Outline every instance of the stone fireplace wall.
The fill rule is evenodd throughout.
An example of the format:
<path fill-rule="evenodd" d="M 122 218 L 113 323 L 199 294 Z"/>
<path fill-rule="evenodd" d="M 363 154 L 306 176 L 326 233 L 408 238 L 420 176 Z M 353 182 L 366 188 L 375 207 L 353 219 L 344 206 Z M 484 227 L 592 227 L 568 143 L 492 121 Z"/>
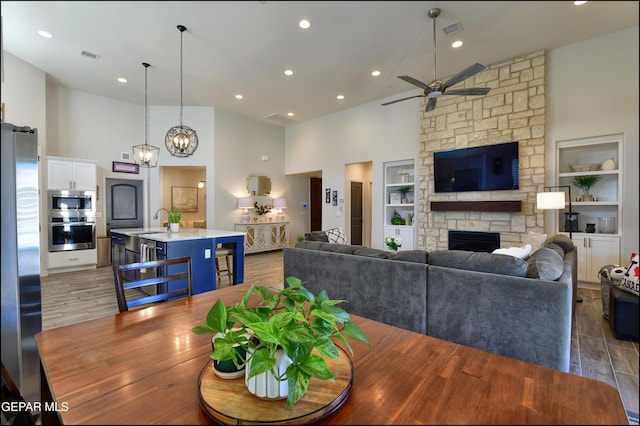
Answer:
<path fill-rule="evenodd" d="M 425 250 L 448 249 L 448 230 L 500 232 L 502 247 L 521 245 L 523 234 L 531 232 L 544 233 L 544 218 L 542 213 L 535 208 L 537 192 L 542 191 L 544 186 L 545 146 L 545 73 L 546 51 L 541 50 L 496 64 L 464 82 L 464 87 L 490 87 L 491 91 L 485 96 L 444 96 L 439 98 L 436 108 L 428 113 L 424 112 L 426 97 L 421 104 L 421 132 L 419 156 L 419 193 L 417 247 Z M 434 193 L 433 162 L 433 152 L 501 143 L 519 141 L 519 190 L 497 191 L 480 191 L 439 194 Z M 519 201 L 523 204 L 520 212 L 447 211 L 431 211 L 431 201 Z"/>

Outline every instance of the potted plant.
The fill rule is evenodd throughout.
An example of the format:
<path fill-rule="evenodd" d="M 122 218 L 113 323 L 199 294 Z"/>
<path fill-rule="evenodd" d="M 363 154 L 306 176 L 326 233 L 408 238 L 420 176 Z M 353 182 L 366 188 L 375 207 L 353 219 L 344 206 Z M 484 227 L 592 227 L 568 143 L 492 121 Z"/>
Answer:
<path fill-rule="evenodd" d="M 179 226 L 181 218 L 181 212 L 177 210 L 172 209 L 169 213 L 168 218 L 171 233 L 172 232 L 176 232 L 179 230 Z"/>
<path fill-rule="evenodd" d="M 286 380 L 286 408 L 293 406 L 307 391 L 311 378 L 331 380 L 334 376 L 324 359 L 340 357 L 333 338 L 339 339 L 353 353 L 347 338 L 362 341 L 369 345 L 367 338 L 356 324 L 350 321 L 348 313 L 337 306 L 346 300 L 330 300 L 325 290 L 315 296 L 303 286 L 301 280 L 295 277 L 287 277 L 288 286 L 276 293 L 264 286 L 251 286 L 241 301 L 231 306 L 225 306 L 220 299 L 212 307 L 206 316 L 206 323 L 193 327 L 192 331 L 197 334 L 221 333 L 221 337 L 214 340 L 211 358 L 217 361 L 232 360 L 239 369 L 245 366 L 245 381 L 250 392 L 249 380 L 260 374 L 265 374 L 281 383 Z M 277 362 L 284 356 L 284 366 L 278 370 Z M 257 296 L 257 304 L 249 302 L 252 296 Z M 245 359 L 238 348 L 247 353 Z M 285 372 L 276 376 L 275 371 Z"/>
<path fill-rule="evenodd" d="M 402 244 L 402 241 L 400 237 L 386 237 L 385 239 L 385 243 L 390 250 L 393 251 L 398 251 Z"/>
<path fill-rule="evenodd" d="M 398 188 L 398 192 L 400 192 L 402 196 L 401 202 L 402 204 L 406 204 L 408 203 L 407 194 L 409 192 L 411 192 L 412 188 L 411 186 L 405 186 Z"/>
<path fill-rule="evenodd" d="M 582 201 L 593 201 L 593 195 L 589 193 L 590 188 L 603 177 L 599 175 L 582 175 L 580 176 L 576 176 L 572 179 L 572 183 L 583 191 L 583 194 L 581 198 Z"/>
<path fill-rule="evenodd" d="M 267 204 L 268 205 L 261 205 L 260 203 L 259 205 L 257 201 L 253 203 L 256 210 L 257 215 L 261 218 L 271 211 L 271 206 Z"/>

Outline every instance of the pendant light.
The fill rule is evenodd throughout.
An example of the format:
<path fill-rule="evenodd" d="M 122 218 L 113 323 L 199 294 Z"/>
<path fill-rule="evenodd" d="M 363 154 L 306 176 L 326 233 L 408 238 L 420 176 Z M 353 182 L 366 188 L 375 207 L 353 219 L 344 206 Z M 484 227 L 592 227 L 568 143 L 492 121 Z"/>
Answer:
<path fill-rule="evenodd" d="M 182 34 L 187 28 L 182 25 L 178 25 L 177 27 L 181 34 L 180 39 L 180 111 L 179 120 L 180 124 L 169 129 L 165 138 L 165 144 L 167 149 L 173 156 L 182 157 L 188 157 L 194 153 L 198 145 L 198 138 L 195 130 L 183 125 L 182 121 L 183 115 L 183 74 L 182 69 L 183 65 L 182 56 Z"/>
<path fill-rule="evenodd" d="M 132 146 L 134 160 L 136 164 L 140 165 L 140 166 L 149 168 L 156 167 L 159 154 L 159 148 L 148 144 L 148 118 L 147 95 L 147 70 L 150 65 L 147 63 L 141 63 L 145 68 L 145 140 L 144 144 Z"/>

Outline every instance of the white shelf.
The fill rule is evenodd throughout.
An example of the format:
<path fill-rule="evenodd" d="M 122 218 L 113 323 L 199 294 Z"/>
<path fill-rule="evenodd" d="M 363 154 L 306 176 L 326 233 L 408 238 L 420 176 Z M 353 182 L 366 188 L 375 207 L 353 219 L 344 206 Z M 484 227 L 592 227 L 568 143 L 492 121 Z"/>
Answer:
<path fill-rule="evenodd" d="M 383 233 L 385 237 L 390 236 L 402 238 L 402 245 L 401 250 L 410 250 L 414 248 L 415 221 L 417 217 L 416 212 L 417 198 L 417 188 L 415 180 L 415 160 L 404 160 L 384 163 L 384 231 Z M 402 197 L 399 188 L 408 187 L 411 189 L 407 192 L 406 199 L 410 202 L 400 203 L 391 201 L 392 195 L 397 198 L 392 201 L 398 200 Z M 399 214 L 405 223 L 400 225 L 395 225 L 390 222 L 395 213 Z M 406 224 L 410 220 L 412 225 Z"/>

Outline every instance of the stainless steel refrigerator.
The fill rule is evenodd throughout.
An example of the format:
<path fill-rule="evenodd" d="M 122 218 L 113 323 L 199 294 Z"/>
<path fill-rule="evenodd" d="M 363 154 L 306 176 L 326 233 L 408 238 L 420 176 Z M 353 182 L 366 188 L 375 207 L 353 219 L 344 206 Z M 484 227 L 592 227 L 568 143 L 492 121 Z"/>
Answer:
<path fill-rule="evenodd" d="M 39 196 L 37 130 L 26 127 L 20 127 L 7 123 L 1 123 L 1 225 L 0 229 L 1 255 L 1 359 L 25 399 L 32 402 L 40 401 L 40 368 L 39 357 L 35 342 L 35 335 L 42 330 L 41 303 Z"/>

